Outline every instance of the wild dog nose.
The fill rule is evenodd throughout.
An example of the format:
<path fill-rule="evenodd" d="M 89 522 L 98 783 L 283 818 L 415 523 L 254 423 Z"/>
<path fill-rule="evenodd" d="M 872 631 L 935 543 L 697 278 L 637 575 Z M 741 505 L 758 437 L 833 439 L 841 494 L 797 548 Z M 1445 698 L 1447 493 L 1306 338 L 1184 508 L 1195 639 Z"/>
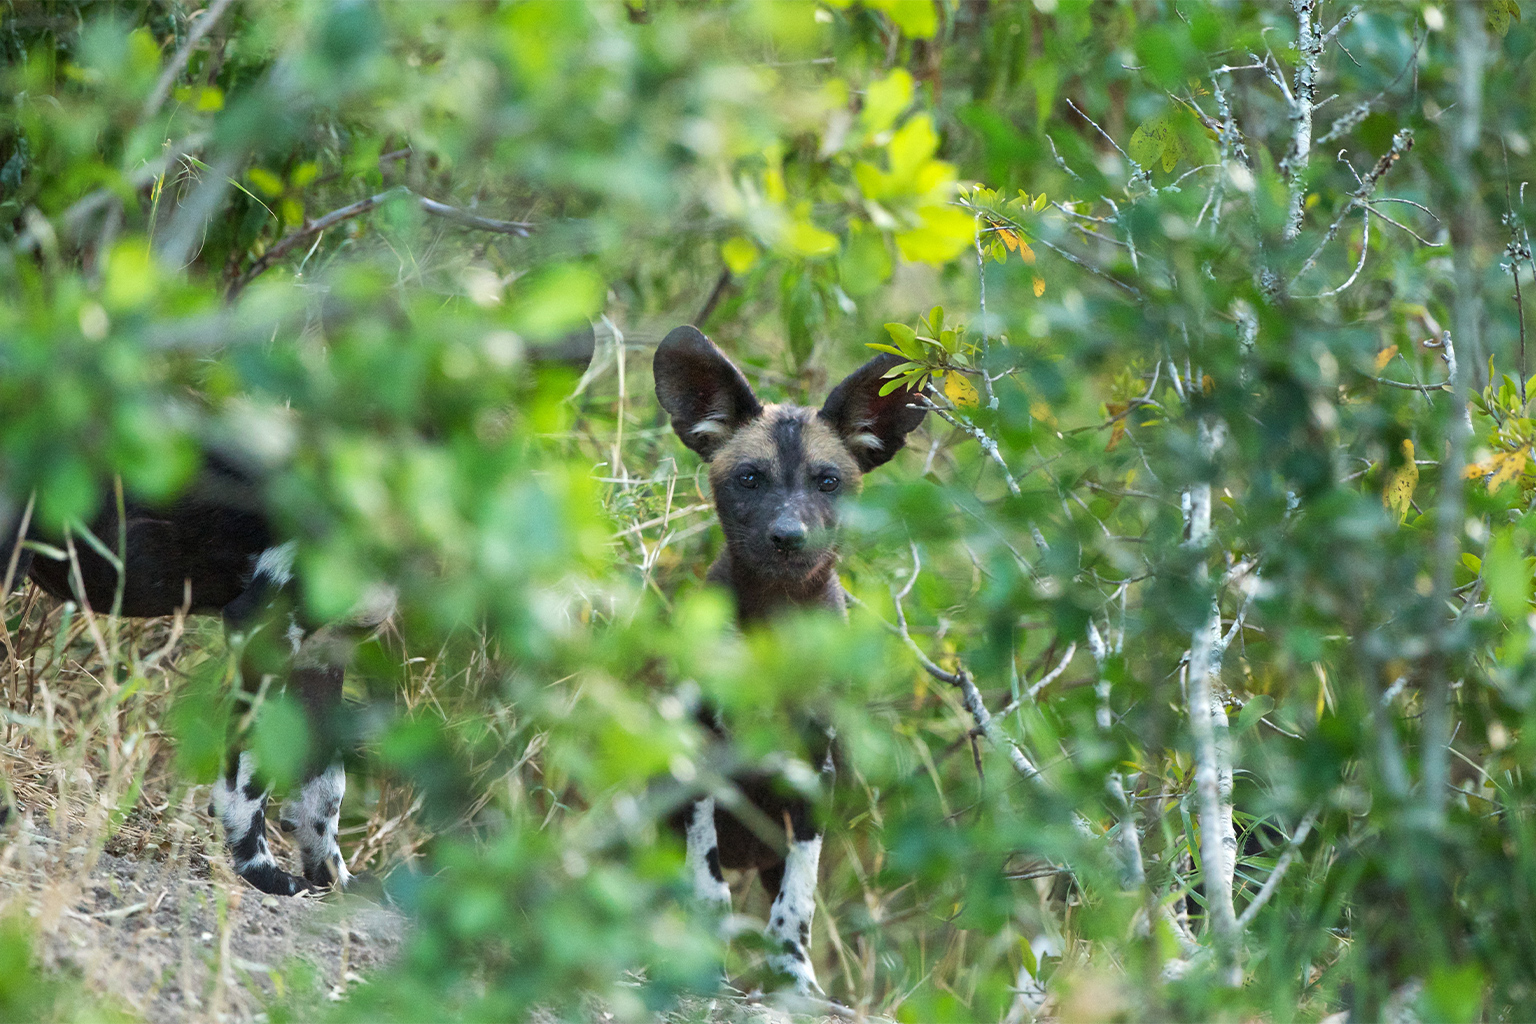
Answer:
<path fill-rule="evenodd" d="M 774 521 L 769 530 L 770 539 L 777 549 L 783 552 L 791 552 L 801 550 L 805 546 L 808 532 L 805 524 L 801 520 L 785 517 Z"/>

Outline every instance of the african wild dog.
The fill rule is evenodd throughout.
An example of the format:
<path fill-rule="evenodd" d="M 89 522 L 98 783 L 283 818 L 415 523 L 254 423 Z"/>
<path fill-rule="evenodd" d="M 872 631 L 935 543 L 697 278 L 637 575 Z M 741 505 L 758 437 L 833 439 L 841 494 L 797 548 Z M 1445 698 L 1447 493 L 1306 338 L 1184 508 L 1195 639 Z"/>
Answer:
<path fill-rule="evenodd" d="M 863 474 L 893 458 L 925 415 L 917 396 L 901 388 L 881 397 L 886 373 L 901 360 L 887 354 L 875 357 L 835 387 L 820 410 L 792 404 L 761 405 L 741 372 L 697 328 L 683 325 L 662 341 L 653 361 L 657 395 L 681 441 L 710 463 L 710 486 L 727 544 L 706 579 L 731 591 L 741 625 L 760 622 L 787 608 L 823 606 L 846 614 L 845 595 L 837 576 L 834 537 L 837 498 L 860 488 Z M 742 793 L 772 822 L 789 822 L 788 853 L 782 853 L 711 798 L 699 799 L 677 823 L 686 833 L 686 866 L 701 899 L 728 909 L 731 896 L 721 869 L 757 868 L 765 889 L 773 895 L 767 934 L 783 949 L 771 958 L 772 967 L 790 977 L 801 993 L 820 992 L 808 954 L 822 837 L 807 799 L 784 791 L 769 772 L 744 772 L 732 778 Z M 831 742 L 813 756 L 831 773 Z"/>
<path fill-rule="evenodd" d="M 294 757 L 307 757 L 301 788 L 285 803 L 279 822 L 300 849 L 302 876 L 280 869 L 267 844 L 265 814 L 268 792 L 250 752 L 232 751 L 225 777 L 215 784 L 210 812 L 221 820 L 235 871 L 260 890 L 279 895 L 348 884 L 351 877 L 338 845 L 339 810 L 347 782 L 338 755 L 337 728 L 350 635 L 378 627 L 393 611 L 393 591 L 380 586 L 345 621 L 319 624 L 305 620 L 293 569 L 295 545 L 276 534 L 267 515 L 263 482 L 236 457 L 205 450 L 203 470 L 181 497 L 159 504 L 126 499 L 122 525 L 123 575 L 88 543 L 75 542 L 79 588 L 70 561 L 51 558 L 20 546 L 23 540 L 41 540 L 35 527 L 19 537 L 23 519 L 0 486 L 0 585 L 30 577 L 42 590 L 62 600 L 81 600 L 99 613 L 112 608 L 122 589 L 119 613 L 133 617 L 163 616 L 182 611 L 222 615 L 230 638 L 242 649 L 241 681 L 248 692 L 258 689 L 265 674 L 283 676 L 305 710 L 311 741 L 309 751 L 294 751 Z M 581 372 L 590 364 L 597 339 L 589 323 L 527 353 L 529 364 L 560 364 Z M 110 550 L 117 550 L 121 532 L 114 501 L 108 498 L 87 529 Z"/>
<path fill-rule="evenodd" d="M 29 578 L 47 593 L 62 600 L 80 600 L 104 614 L 120 599 L 119 613 L 135 618 L 168 615 L 181 611 L 222 614 L 228 632 L 253 654 L 252 634 L 265 627 L 273 604 L 290 586 L 294 545 L 278 541 L 263 510 L 262 491 L 254 475 L 228 458 L 210 453 L 200 474 L 182 496 L 161 505 L 125 499 L 121 535 L 124 556 L 121 583 L 117 569 L 82 538 L 75 538 L 73 562 L 19 547 L 23 539 L 40 539 L 35 528 L 20 538 L 21 521 L 0 524 L 0 582 L 14 561 L 14 579 Z M 232 755 L 226 776 L 214 786 L 211 811 L 221 819 L 235 870 L 260 891 L 282 895 L 349 882 L 350 877 L 337 843 L 339 812 L 346 777 L 330 746 L 315 743 L 325 756 L 312 758 L 301 789 L 285 805 L 281 820 L 301 850 L 302 878 L 280 869 L 267 844 L 265 816 L 267 794 L 249 752 Z M 290 684 L 307 712 L 311 736 L 317 739 L 333 733 L 342 690 L 344 666 L 332 656 L 314 657 L 328 640 L 293 615 L 280 642 L 291 647 Z M 110 502 L 86 527 L 109 551 L 118 547 L 120 528 L 115 502 Z M 243 659 L 242 679 L 249 691 L 261 682 L 254 657 Z"/>

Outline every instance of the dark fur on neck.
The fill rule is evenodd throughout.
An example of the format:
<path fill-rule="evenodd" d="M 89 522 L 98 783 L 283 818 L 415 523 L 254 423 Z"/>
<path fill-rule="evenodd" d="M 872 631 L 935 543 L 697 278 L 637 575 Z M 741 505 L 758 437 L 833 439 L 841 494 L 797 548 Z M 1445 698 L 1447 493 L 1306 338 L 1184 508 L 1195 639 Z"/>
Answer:
<path fill-rule="evenodd" d="M 739 624 L 746 625 L 764 621 L 777 614 L 792 608 L 826 607 L 846 616 L 846 596 L 836 573 L 836 556 L 827 560 L 802 578 L 787 584 L 783 579 L 753 572 L 748 563 L 733 559 L 727 548 L 710 568 L 706 578 L 710 582 L 728 589 L 733 596 Z"/>

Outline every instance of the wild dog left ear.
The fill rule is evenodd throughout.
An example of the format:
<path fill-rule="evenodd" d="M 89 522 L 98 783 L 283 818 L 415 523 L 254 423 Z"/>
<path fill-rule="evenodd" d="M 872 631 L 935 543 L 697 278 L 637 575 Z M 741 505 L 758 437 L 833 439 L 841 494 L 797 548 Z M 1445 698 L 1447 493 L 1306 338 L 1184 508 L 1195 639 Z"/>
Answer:
<path fill-rule="evenodd" d="M 918 394 L 900 387 L 883 396 L 878 393 L 888 382 L 884 375 L 903 360 L 891 354 L 881 354 L 868 362 L 848 376 L 831 392 L 818 415 L 838 432 L 864 472 L 886 463 L 904 446 L 906 435 L 920 424 L 926 411 Z"/>

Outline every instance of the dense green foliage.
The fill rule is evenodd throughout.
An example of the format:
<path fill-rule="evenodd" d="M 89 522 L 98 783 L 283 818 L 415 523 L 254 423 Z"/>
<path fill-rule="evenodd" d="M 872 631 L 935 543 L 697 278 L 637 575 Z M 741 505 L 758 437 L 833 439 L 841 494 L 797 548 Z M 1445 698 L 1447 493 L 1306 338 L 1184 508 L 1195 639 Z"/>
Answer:
<path fill-rule="evenodd" d="M 318 617 L 344 612 L 381 578 L 401 587 L 399 631 L 358 652 L 358 777 L 413 787 L 434 837 L 415 864 L 373 863 L 415 922 L 406 960 L 333 1011 L 357 1019 L 521 1019 L 531 1007 L 638 1018 L 715 987 L 723 946 L 688 907 L 678 843 L 661 823 L 692 791 L 725 778 L 677 695 L 699 692 L 729 713 L 741 759 L 799 750 L 795 720 L 809 705 L 838 725 L 850 766 L 829 806 L 815 957 L 830 996 L 902 1020 L 1026 1020 L 1035 977 L 1062 1018 L 1315 1019 L 1341 1009 L 1375 1020 L 1393 1005 L 1435 1020 L 1519 1016 L 1536 976 L 1536 799 L 1531 592 L 1533 428 L 1513 270 L 1535 269 L 1525 231 L 1535 36 L 1516 3 L 1324 5 L 886 0 L 880 3 L 134 4 L 10 1 L 0 8 L 6 108 L 0 127 L 0 512 L 78 528 L 113 478 L 146 497 L 174 494 L 209 444 L 241 444 L 272 467 L 271 510 L 299 541 L 306 602 Z M 715 546 L 699 464 L 671 435 L 650 394 L 649 352 L 669 327 L 692 320 L 723 345 L 768 398 L 814 401 L 877 345 L 898 351 L 941 408 L 848 510 L 842 575 L 858 601 L 848 622 L 806 615 L 742 637 L 701 577 Z M 189 784 L 213 777 L 232 703 L 220 657 L 188 682 L 172 724 Z M 1238 836 L 1234 917 L 1207 907 L 1224 757 Z M 597 320 L 597 353 L 585 377 L 546 353 L 569 329 Z M 257 749 L 280 747 L 295 716 L 274 700 L 254 726 Z M 751 977 L 759 958 L 750 935 L 733 942 L 726 970 Z M 1003 715 L 983 728 L 957 679 Z M 5 1001 L 48 988 L 6 980 Z M 345 815 L 379 794 L 356 785 Z"/>

